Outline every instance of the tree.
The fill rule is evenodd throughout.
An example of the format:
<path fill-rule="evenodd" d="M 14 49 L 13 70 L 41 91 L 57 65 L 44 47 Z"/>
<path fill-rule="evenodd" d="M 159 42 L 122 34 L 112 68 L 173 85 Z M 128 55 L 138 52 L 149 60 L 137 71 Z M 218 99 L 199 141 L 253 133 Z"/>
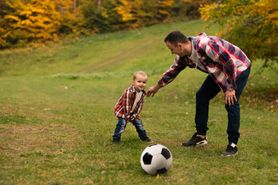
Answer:
<path fill-rule="evenodd" d="M 223 3 L 214 3 L 205 5 L 200 8 L 201 18 L 205 20 L 211 20 L 218 23 L 224 27 L 220 34 L 221 35 L 230 41 L 235 43 L 239 46 L 246 52 L 249 57 L 254 58 L 259 58 L 264 59 L 266 64 L 270 61 L 277 61 L 278 43 L 278 34 L 277 30 L 278 26 L 278 20 L 277 1 L 273 0 L 232 0 L 226 1 L 224 0 Z"/>
<path fill-rule="evenodd" d="M 52 2 L 56 3 L 55 4 L 56 8 L 58 11 L 61 17 L 61 18 L 60 24 L 58 32 L 63 35 L 70 34 L 78 35 L 83 33 L 85 30 L 83 29 L 84 21 L 83 13 L 81 11 L 79 5 L 79 1 L 75 0 L 57 0 Z"/>
<path fill-rule="evenodd" d="M 26 4 L 22 1 L 16 0 L 18 1 L 6 1 L 8 7 L 13 11 L 8 14 L 4 15 L 5 34 L 1 35 L 1 38 L 4 39 L 7 43 L 21 45 L 25 44 L 26 42 L 35 41 L 55 40 L 57 37 L 57 31 L 59 27 L 61 18 L 60 14 L 56 11 L 55 4 L 50 0 L 38 1 L 32 0 Z"/>

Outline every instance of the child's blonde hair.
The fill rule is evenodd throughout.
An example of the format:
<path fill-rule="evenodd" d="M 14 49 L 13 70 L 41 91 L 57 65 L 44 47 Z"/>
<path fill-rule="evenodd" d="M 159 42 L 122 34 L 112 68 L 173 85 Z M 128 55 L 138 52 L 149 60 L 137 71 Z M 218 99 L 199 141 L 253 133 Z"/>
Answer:
<path fill-rule="evenodd" d="M 138 74 L 142 75 L 147 77 L 147 73 L 143 71 L 137 71 L 133 73 L 133 80 L 135 80 Z"/>

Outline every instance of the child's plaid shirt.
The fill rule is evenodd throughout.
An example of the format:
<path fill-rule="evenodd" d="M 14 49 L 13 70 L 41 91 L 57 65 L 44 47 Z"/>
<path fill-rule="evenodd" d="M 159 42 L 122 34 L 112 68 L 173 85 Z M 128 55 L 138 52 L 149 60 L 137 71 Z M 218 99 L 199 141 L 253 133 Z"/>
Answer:
<path fill-rule="evenodd" d="M 131 113 L 132 107 L 136 98 L 136 94 L 137 92 L 134 86 L 131 86 L 126 89 L 125 89 L 123 93 L 116 104 L 114 108 L 114 112 L 117 117 L 119 117 L 123 118 L 127 120 L 134 120 L 135 118 L 139 118 L 139 115 L 143 107 L 144 99 L 146 93 L 143 89 L 142 92 L 143 92 L 141 97 L 137 104 L 136 104 L 134 109 Z"/>
<path fill-rule="evenodd" d="M 187 56 L 183 57 L 176 56 L 174 63 L 163 75 L 161 79 L 157 83 L 162 87 L 174 80 L 181 70 L 182 71 L 186 67 L 195 67 L 204 72 L 208 73 L 224 92 L 228 90 L 236 89 L 236 80 L 240 74 L 251 66 L 251 62 L 241 49 L 234 45 L 220 38 L 213 36 L 208 36 L 204 33 L 200 33 L 197 37 L 189 37 L 192 43 L 192 54 L 189 59 Z M 193 55 L 195 60 L 190 59 Z"/>

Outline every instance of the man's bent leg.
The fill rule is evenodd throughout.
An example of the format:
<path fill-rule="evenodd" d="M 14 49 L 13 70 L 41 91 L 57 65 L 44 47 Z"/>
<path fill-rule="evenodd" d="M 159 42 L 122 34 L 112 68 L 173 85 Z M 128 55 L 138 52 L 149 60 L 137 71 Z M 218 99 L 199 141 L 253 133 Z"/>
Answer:
<path fill-rule="evenodd" d="M 250 69 L 248 69 L 242 73 L 236 82 L 237 87 L 236 92 L 236 96 L 237 100 L 234 105 L 228 106 L 230 105 L 225 105 L 225 107 L 228 113 L 228 129 L 227 127 L 228 140 L 229 144 L 234 143 L 236 145 L 240 136 L 239 130 L 240 126 L 240 106 L 239 102 L 240 96 L 243 90 L 246 85 L 250 71 Z"/>
<path fill-rule="evenodd" d="M 196 105 L 195 122 L 196 126 L 197 134 L 202 135 L 206 135 L 206 133 L 208 129 L 207 124 L 208 120 L 209 106 L 209 101 L 217 95 L 220 90 L 219 86 L 216 84 L 210 76 L 208 76 L 196 94 Z"/>

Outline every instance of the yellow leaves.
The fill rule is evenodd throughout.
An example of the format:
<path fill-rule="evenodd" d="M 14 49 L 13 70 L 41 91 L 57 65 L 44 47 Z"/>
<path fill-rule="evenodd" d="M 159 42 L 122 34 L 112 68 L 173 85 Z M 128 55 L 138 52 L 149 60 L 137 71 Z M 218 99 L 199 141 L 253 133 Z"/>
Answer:
<path fill-rule="evenodd" d="M 23 45 L 29 42 L 43 42 L 47 40 L 57 40 L 59 34 L 63 31 L 68 33 L 73 32 L 80 33 L 84 30 L 79 29 L 84 23 L 84 18 L 78 7 L 73 7 L 73 0 L 28 0 L 6 0 L 2 3 L 4 3 L 6 10 L 2 11 L 4 15 L 0 15 L 0 49 L 4 48 L 8 45 Z M 104 15 L 108 17 L 108 13 L 104 12 Z"/>
<path fill-rule="evenodd" d="M 31 10 L 24 10 L 19 13 L 20 16 L 24 16 L 28 17 L 29 16 L 33 13 Z"/>
<path fill-rule="evenodd" d="M 10 8 L 16 9 L 20 9 L 26 5 L 22 2 L 20 1 L 7 0 L 6 2 L 8 6 L 9 5 Z"/>
<path fill-rule="evenodd" d="M 206 21 L 212 18 L 213 17 L 215 12 L 216 12 L 218 5 L 214 3 L 214 4 L 201 5 L 200 9 L 199 10 L 201 15 L 201 19 L 206 20 Z"/>
<path fill-rule="evenodd" d="M 60 27 L 61 23 L 61 15 L 58 11 L 56 7 L 54 2 L 50 0 L 38 1 L 40 0 L 23 1 L 17 0 L 19 1 L 9 1 L 9 6 L 15 10 L 8 15 L 4 16 L 4 19 L 7 20 L 6 23 L 7 34 L 1 34 L 2 39 L 8 38 L 17 41 L 24 44 L 25 40 L 32 41 L 39 41 L 39 42 L 47 40 L 53 40 L 57 38 L 57 33 Z"/>
<path fill-rule="evenodd" d="M 5 14 L 4 19 L 15 21 L 16 21 L 16 22 L 20 20 L 17 16 L 11 15 L 6 15 Z"/>
<path fill-rule="evenodd" d="M 108 15 L 108 11 L 106 9 L 102 9 L 101 12 L 101 16 L 105 18 L 106 18 L 110 17 Z"/>
<path fill-rule="evenodd" d="M 272 59 L 275 56 L 273 48 L 277 47 L 277 37 L 278 15 L 278 11 L 277 0 L 252 0 L 248 1 L 234 0 L 229 0 L 222 4 L 216 3 L 205 5 L 200 7 L 201 18 L 204 20 L 212 20 L 221 24 L 223 27 L 220 34 L 225 37 L 236 43 L 251 57 L 259 57 Z"/>
<path fill-rule="evenodd" d="M 278 11 L 277 10 L 272 13 L 270 13 L 266 19 L 267 22 L 271 22 L 270 23 L 275 25 L 278 26 Z"/>
<path fill-rule="evenodd" d="M 182 2 L 187 3 L 191 3 L 193 1 L 191 0 L 182 0 Z"/>
<path fill-rule="evenodd" d="M 242 3 L 241 1 L 237 0 L 232 0 L 228 2 L 223 4 L 219 4 L 215 3 L 203 5 L 200 8 L 201 18 L 204 20 L 209 20 L 224 19 L 229 17 L 229 16 L 233 17 L 238 16 L 240 21 L 243 17 L 250 17 L 250 16 L 263 18 L 265 22 L 273 24 L 277 24 L 278 18 L 277 3 L 273 0 L 269 0 L 251 1 L 248 3 Z M 276 6 L 276 11 L 275 9 Z"/>
<path fill-rule="evenodd" d="M 170 7 L 174 4 L 174 0 L 162 0 L 164 1 L 160 1 L 160 6 L 165 7 Z"/>
<path fill-rule="evenodd" d="M 120 3 L 124 6 L 128 6 L 129 4 L 128 0 L 119 0 Z"/>
<path fill-rule="evenodd" d="M 240 5 L 242 6 L 238 6 L 235 8 L 233 10 L 234 13 L 232 13 L 236 16 L 243 16 L 246 12 L 245 8 L 246 10 L 245 5 Z"/>
<path fill-rule="evenodd" d="M 250 10 L 253 16 L 254 15 L 258 15 L 263 17 L 265 22 L 265 24 L 275 24 L 277 27 L 278 23 L 278 12 L 277 7 L 278 9 L 277 0 L 276 2 L 273 0 L 262 0 L 258 2 L 257 1 L 254 5 L 254 8 Z"/>
<path fill-rule="evenodd" d="M 137 27 L 140 23 L 136 22 L 141 20 L 139 19 L 144 19 L 144 17 L 156 17 L 153 19 L 160 19 L 162 20 L 167 17 L 171 15 L 172 8 L 173 8 L 175 4 L 175 0 L 163 0 L 149 1 L 146 5 L 146 1 L 140 0 L 132 0 L 134 1 L 128 0 L 115 0 L 117 1 L 113 4 L 115 12 L 119 15 L 122 22 L 129 23 L 131 23 L 130 24 L 126 26 L 133 28 L 133 27 Z"/>
<path fill-rule="evenodd" d="M 123 14 L 122 16 L 122 20 L 126 22 L 132 20 L 133 20 L 133 18 L 132 14 L 128 13 L 130 14 Z"/>
<path fill-rule="evenodd" d="M 4 33 L 5 31 L 5 29 L 0 27 L 0 33 Z"/>
<path fill-rule="evenodd" d="M 131 9 L 128 7 L 122 6 L 118 6 L 120 7 L 116 7 L 115 9 L 117 13 L 121 16 L 122 20 L 126 22 L 127 21 L 132 20 L 133 18 L 132 14 L 130 13 Z"/>
<path fill-rule="evenodd" d="M 119 14 L 121 17 L 122 21 L 127 22 L 133 19 L 133 16 L 131 12 L 132 10 L 132 4 L 130 3 L 126 0 L 119 0 L 119 3 L 122 4 L 116 7 L 115 8 L 115 9 L 118 15 Z"/>
<path fill-rule="evenodd" d="M 24 20 L 20 22 L 22 26 L 31 26 L 33 23 L 28 19 L 26 20 Z"/>
<path fill-rule="evenodd" d="M 165 16 L 170 15 L 169 11 L 160 9 L 160 10 L 157 11 L 160 13 L 160 14 Z"/>
<path fill-rule="evenodd" d="M 32 12 L 32 13 L 43 14 L 47 13 L 48 9 L 45 7 L 30 7 Z"/>

